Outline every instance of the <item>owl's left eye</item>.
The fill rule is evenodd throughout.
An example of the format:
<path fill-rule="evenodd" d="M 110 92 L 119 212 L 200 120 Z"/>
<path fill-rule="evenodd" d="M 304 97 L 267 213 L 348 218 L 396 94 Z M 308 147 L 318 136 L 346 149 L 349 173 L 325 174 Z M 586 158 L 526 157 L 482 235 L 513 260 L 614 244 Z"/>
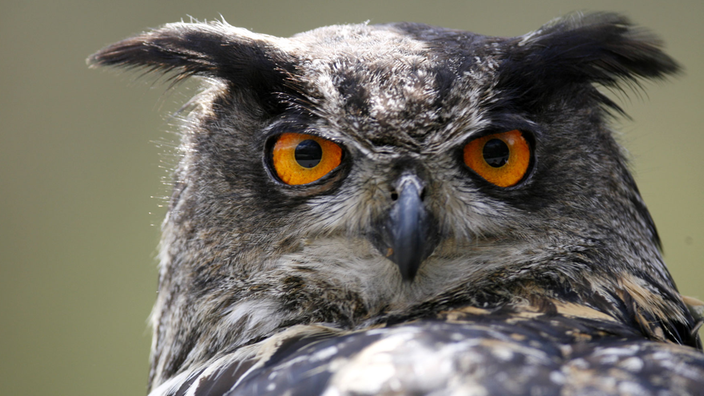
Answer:
<path fill-rule="evenodd" d="M 277 137 L 272 149 L 272 164 L 280 180 L 289 185 L 301 185 L 311 183 L 325 176 L 340 165 L 342 158 L 342 148 L 337 144 L 331 141 L 314 135 L 295 133 L 284 133 Z"/>
<path fill-rule="evenodd" d="M 477 138 L 466 144 L 463 153 L 464 163 L 477 174 L 489 182 L 501 187 L 510 187 L 519 183 L 525 176 L 529 169 L 531 158 L 530 146 L 520 130 L 512 130 L 507 132 L 497 133 Z"/>

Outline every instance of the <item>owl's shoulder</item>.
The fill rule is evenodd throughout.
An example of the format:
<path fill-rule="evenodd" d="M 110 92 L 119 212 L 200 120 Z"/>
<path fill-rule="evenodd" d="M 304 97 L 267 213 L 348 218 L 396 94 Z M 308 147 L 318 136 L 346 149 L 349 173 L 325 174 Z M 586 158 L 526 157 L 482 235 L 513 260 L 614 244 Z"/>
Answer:
<path fill-rule="evenodd" d="M 528 388 L 547 392 L 587 390 L 607 394 L 626 392 L 645 395 L 666 391 L 681 394 L 696 394 L 701 388 L 704 375 L 704 355 L 692 349 L 671 343 L 648 341 L 632 328 L 592 312 L 592 319 L 567 314 L 511 313 L 464 307 L 444 312 L 436 317 L 395 324 L 386 324 L 362 331 L 348 332 L 322 326 L 296 326 L 260 343 L 257 354 L 225 356 L 181 378 L 179 385 L 162 386 L 155 394 L 182 395 L 234 394 L 241 395 L 276 395 L 285 392 L 290 395 L 330 394 L 347 395 L 412 394 L 430 394 L 435 391 L 477 392 L 481 394 L 524 394 Z M 572 307 L 573 315 L 579 307 Z"/>

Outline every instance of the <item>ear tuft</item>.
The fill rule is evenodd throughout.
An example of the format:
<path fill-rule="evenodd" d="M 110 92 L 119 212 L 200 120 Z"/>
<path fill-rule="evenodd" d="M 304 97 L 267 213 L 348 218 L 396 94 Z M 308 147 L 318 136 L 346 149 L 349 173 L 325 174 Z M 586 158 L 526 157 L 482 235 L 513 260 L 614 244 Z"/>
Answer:
<path fill-rule="evenodd" d="M 546 96 L 576 85 L 597 84 L 611 88 L 620 89 L 619 83 L 638 86 L 641 79 L 663 78 L 681 70 L 677 62 L 663 52 L 661 41 L 647 30 L 633 26 L 628 19 L 621 15 L 609 13 L 575 14 L 555 21 L 534 32 L 516 38 L 500 68 L 502 88 L 517 92 L 522 89 L 523 95 L 537 102 Z M 599 102 L 620 111 L 617 105 L 594 89 L 594 95 Z"/>
<path fill-rule="evenodd" d="M 227 83 L 231 89 L 248 91 L 255 95 L 261 105 L 268 111 L 278 111 L 281 107 L 275 98 L 282 92 L 286 90 L 287 80 L 294 69 L 294 59 L 276 46 L 276 37 L 256 34 L 244 29 L 233 27 L 223 22 L 210 23 L 172 23 L 113 44 L 92 55 L 87 61 L 90 66 L 113 66 L 129 68 L 145 68 L 148 72 L 173 73 L 171 78 L 178 81 L 193 75 L 219 79 Z"/>

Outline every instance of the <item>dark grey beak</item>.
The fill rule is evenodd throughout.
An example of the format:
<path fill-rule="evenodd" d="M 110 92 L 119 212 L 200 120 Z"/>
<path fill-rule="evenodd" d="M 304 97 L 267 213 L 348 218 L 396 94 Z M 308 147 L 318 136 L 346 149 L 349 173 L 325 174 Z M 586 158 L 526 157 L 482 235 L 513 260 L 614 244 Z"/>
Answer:
<path fill-rule="evenodd" d="M 434 250 L 438 243 L 437 226 L 436 221 L 424 205 L 424 187 L 422 182 L 416 175 L 401 175 L 396 184 L 395 192 L 391 195 L 394 202 L 386 218 L 381 221 L 372 241 L 379 251 L 392 261 L 397 264 L 404 281 L 412 282 L 422 263 Z"/>

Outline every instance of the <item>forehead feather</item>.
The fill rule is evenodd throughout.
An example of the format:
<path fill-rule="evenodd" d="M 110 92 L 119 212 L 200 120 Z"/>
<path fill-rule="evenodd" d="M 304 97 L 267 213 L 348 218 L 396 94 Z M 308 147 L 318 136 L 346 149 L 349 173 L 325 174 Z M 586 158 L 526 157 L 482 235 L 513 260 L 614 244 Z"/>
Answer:
<path fill-rule="evenodd" d="M 483 51 L 475 51 L 474 42 L 463 37 L 468 46 L 459 48 L 453 38 L 454 31 L 422 25 L 385 25 L 371 26 L 362 24 L 325 27 L 297 35 L 291 39 L 297 43 L 296 55 L 300 60 L 301 80 L 313 97 L 322 118 L 354 134 L 356 139 L 364 138 L 370 146 L 390 144 L 420 148 L 425 141 L 448 142 L 448 120 L 452 120 L 452 128 L 468 123 L 477 124 L 479 99 L 487 100 L 486 89 L 490 84 L 493 59 L 487 60 Z M 408 35 L 409 27 L 418 34 Z"/>

